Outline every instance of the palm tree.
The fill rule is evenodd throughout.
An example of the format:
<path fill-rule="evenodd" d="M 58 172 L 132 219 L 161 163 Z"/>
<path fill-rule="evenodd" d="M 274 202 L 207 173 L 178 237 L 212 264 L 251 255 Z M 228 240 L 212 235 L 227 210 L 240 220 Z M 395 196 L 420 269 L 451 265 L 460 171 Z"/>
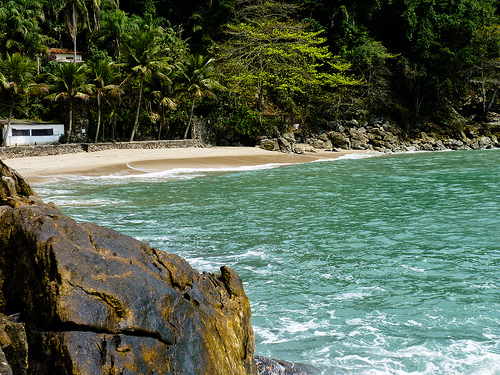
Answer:
<path fill-rule="evenodd" d="M 184 136 L 186 140 L 190 129 L 193 116 L 196 99 L 201 98 L 206 95 L 215 96 L 214 90 L 223 90 L 224 88 L 221 84 L 216 81 L 215 66 L 214 68 L 215 59 L 201 55 L 195 54 L 193 55 L 189 55 L 185 63 L 180 68 L 184 89 L 188 96 L 192 98 L 190 114 Z"/>
<path fill-rule="evenodd" d="M 0 48 L 11 52 L 12 53 L 17 52 L 30 55 L 48 50 L 46 44 L 50 42 L 50 38 L 43 34 L 40 25 L 45 20 L 42 3 L 30 0 L 9 0 L 0 2 L 0 35 L 3 35 L 0 39 Z"/>
<path fill-rule="evenodd" d="M 106 96 L 115 97 L 123 94 L 123 91 L 120 86 L 113 83 L 116 79 L 118 75 L 114 70 L 115 66 L 113 62 L 105 60 L 95 60 L 87 63 L 88 69 L 88 74 L 92 82 L 89 86 L 89 90 L 97 100 L 98 113 L 97 128 L 95 138 L 95 143 L 97 143 L 100 129 L 102 113 L 102 101 Z"/>
<path fill-rule="evenodd" d="M 161 42 L 162 28 L 152 28 L 146 30 L 134 32 L 123 46 L 122 51 L 122 65 L 129 73 L 129 79 L 136 77 L 139 78 L 139 93 L 135 118 L 132 132 L 129 140 L 133 141 L 138 127 L 138 123 L 143 95 L 144 83 L 146 75 L 156 72 L 160 75 L 165 75 L 160 72 L 170 69 L 168 60 L 165 56 L 166 51 Z"/>
<path fill-rule="evenodd" d="M 11 56 L 7 53 L 5 60 L 0 60 L 0 89 L 8 99 L 9 115 L 5 136 L 3 137 L 2 146 L 6 146 L 7 135 L 10 129 L 13 112 L 15 106 L 18 101 L 25 98 L 29 95 L 38 94 L 48 91 L 46 84 L 38 84 L 34 81 L 37 71 L 37 63 L 28 59 L 17 53 Z"/>
<path fill-rule="evenodd" d="M 126 37 L 129 26 L 129 20 L 126 13 L 120 10 L 109 12 L 103 12 L 103 24 L 97 39 L 97 41 L 109 51 L 112 56 L 117 60 L 120 56 L 120 52 L 121 46 Z"/>
<path fill-rule="evenodd" d="M 87 25 L 91 33 L 97 32 L 100 30 L 101 8 L 103 4 L 103 0 L 86 0 L 86 7 L 88 12 Z M 117 1 L 112 0 L 107 2 L 112 6 L 117 7 Z"/>
<path fill-rule="evenodd" d="M 174 110 L 178 107 L 175 101 L 176 92 L 174 71 L 169 71 L 163 75 L 153 78 L 149 84 L 149 91 L 151 96 L 158 106 L 158 111 L 160 115 L 160 122 L 157 134 L 157 139 L 161 139 L 162 130 L 165 126 L 165 113 L 167 109 Z"/>
<path fill-rule="evenodd" d="M 85 0 L 49 0 L 48 4 L 54 14 L 57 16 L 61 13 L 63 13 L 64 21 L 67 29 L 73 41 L 74 59 L 73 61 L 76 63 L 77 41 L 78 27 L 77 16 L 79 12 L 82 15 L 86 24 L 90 23 L 89 14 Z"/>
<path fill-rule="evenodd" d="M 87 80 L 86 72 L 87 68 L 85 64 L 63 63 L 57 66 L 55 74 L 52 78 L 54 82 L 53 89 L 55 92 L 45 97 L 50 100 L 65 100 L 68 104 L 68 116 L 69 122 L 67 136 L 68 143 L 71 139 L 73 120 L 73 105 L 76 98 L 87 100 L 89 96 L 85 93 Z"/>

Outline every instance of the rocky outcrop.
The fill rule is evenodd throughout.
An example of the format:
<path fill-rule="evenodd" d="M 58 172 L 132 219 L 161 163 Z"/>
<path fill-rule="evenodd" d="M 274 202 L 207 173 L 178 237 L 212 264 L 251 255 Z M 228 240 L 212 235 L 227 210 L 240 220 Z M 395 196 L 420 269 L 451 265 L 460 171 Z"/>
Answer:
<path fill-rule="evenodd" d="M 151 248 L 148 244 L 91 223 L 79 223 L 64 215 L 53 205 L 42 202 L 20 176 L 10 170 L 0 161 L 2 175 L 0 217 L 0 314 L 18 314 L 17 327 L 25 327 L 29 349 L 27 374 L 257 374 L 254 359 L 254 337 L 250 322 L 250 306 L 239 276 L 230 268 L 223 266 L 220 274 L 198 273 L 181 257 Z M 17 358 L 15 367 L 8 352 L 10 336 L 2 335 L 2 323 L 9 320 L 4 317 L 0 322 L 0 363 L 3 355 L 13 374 L 22 374 Z"/>
<path fill-rule="evenodd" d="M 414 130 L 408 132 L 386 121 L 378 120 L 361 124 L 355 120 L 347 121 L 336 121 L 328 124 L 328 130 L 318 134 L 300 134 L 283 137 L 260 140 L 260 147 L 270 150 L 277 150 L 288 153 L 297 153 L 298 143 L 304 144 L 313 151 L 319 149 L 331 151 L 343 149 L 370 150 L 381 152 L 421 151 L 487 149 L 500 147 L 498 139 L 500 135 L 500 114 L 499 121 L 483 124 L 461 122 L 459 128 L 446 129 L 440 128 L 433 129 L 428 126 L 423 130 Z"/>

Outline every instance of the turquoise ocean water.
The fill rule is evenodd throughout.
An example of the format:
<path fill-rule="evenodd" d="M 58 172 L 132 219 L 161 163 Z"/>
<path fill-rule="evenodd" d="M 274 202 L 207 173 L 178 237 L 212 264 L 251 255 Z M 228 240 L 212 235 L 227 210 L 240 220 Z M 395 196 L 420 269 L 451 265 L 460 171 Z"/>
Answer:
<path fill-rule="evenodd" d="M 368 158 L 344 159 L 278 167 L 270 165 L 254 169 L 216 170 L 182 170 L 127 176 L 62 178 L 55 182 L 34 185 L 41 198 L 55 202 L 63 212 L 81 221 L 93 221 L 148 242 L 160 249 L 183 256 L 199 271 L 218 272 L 221 265 L 229 265 L 241 276 L 252 306 L 257 354 L 312 365 L 325 374 L 500 374 L 500 150 L 401 154 Z"/>

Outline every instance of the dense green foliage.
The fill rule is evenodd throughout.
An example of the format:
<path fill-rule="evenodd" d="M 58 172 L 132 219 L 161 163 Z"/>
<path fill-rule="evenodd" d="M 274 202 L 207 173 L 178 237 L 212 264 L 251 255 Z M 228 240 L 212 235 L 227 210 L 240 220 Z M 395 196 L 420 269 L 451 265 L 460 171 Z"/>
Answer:
<path fill-rule="evenodd" d="M 42 84 L 38 84 L 33 80 L 36 73 L 36 63 L 16 53 L 12 55 L 7 54 L 5 60 L 0 61 L 0 89 L 6 102 L 6 106 L 8 109 L 8 118 L 7 131 L 10 126 L 13 115 L 14 106 L 19 102 L 30 95 L 41 93 L 46 91 L 46 85 Z M 3 139 L 3 147 L 7 139 Z"/>
<path fill-rule="evenodd" d="M 0 0 L 0 71 L 2 75 L 1 116 L 56 120 L 63 104 L 67 114 L 64 118 L 71 134 L 74 106 L 85 107 L 89 112 L 91 139 L 131 140 L 150 137 L 179 138 L 187 136 L 194 116 L 205 118 L 213 133 L 233 141 L 252 141 L 255 137 L 295 123 L 317 127 L 335 118 L 384 116 L 408 127 L 430 120 L 444 126 L 453 111 L 482 119 L 494 108 L 500 81 L 500 23 L 497 16 L 498 2 L 493 0 L 382 0 L 378 1 L 304 0 L 273 1 L 269 0 L 80 0 Z M 12 100 L 6 64 L 14 56 L 22 56 L 33 75 L 26 78 L 32 87 L 36 83 L 52 83 L 50 96 L 41 92 L 27 101 L 33 90 L 20 90 Z M 86 63 L 79 68 L 70 68 L 50 60 L 49 47 L 82 51 Z M 65 99 L 58 104 L 45 99 Z"/>
<path fill-rule="evenodd" d="M 318 92 L 340 86 L 350 86 L 362 82 L 346 75 L 345 71 L 349 68 L 349 64 L 339 64 L 333 57 L 326 44 L 326 39 L 321 36 L 322 31 L 309 31 L 305 23 L 297 21 L 292 17 L 299 11 L 295 6 L 266 1 L 268 2 L 258 3 L 251 7 L 247 6 L 240 10 L 239 18 L 225 28 L 226 40 L 216 48 L 221 68 L 230 89 L 238 95 L 248 107 L 254 107 L 261 113 L 283 113 L 297 118 L 302 116 L 307 104 L 313 101 L 319 103 Z"/>

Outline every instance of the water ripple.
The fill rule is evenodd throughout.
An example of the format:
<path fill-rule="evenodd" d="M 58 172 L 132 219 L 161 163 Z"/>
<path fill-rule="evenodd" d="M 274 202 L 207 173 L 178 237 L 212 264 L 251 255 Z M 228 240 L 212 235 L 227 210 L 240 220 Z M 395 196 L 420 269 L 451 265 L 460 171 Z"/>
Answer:
<path fill-rule="evenodd" d="M 257 354 L 317 366 L 324 374 L 500 374 L 500 279 L 498 272 L 500 259 L 500 150 L 466 152 L 420 153 L 355 160 L 342 160 L 249 171 L 204 172 L 205 178 L 177 180 L 157 174 L 143 181 L 139 178 L 70 180 L 40 186 L 41 197 L 54 200 L 63 211 L 80 220 L 91 220 L 147 241 L 161 249 L 184 256 L 198 271 L 218 272 L 222 263 L 233 267 L 241 276 L 252 305 Z"/>

